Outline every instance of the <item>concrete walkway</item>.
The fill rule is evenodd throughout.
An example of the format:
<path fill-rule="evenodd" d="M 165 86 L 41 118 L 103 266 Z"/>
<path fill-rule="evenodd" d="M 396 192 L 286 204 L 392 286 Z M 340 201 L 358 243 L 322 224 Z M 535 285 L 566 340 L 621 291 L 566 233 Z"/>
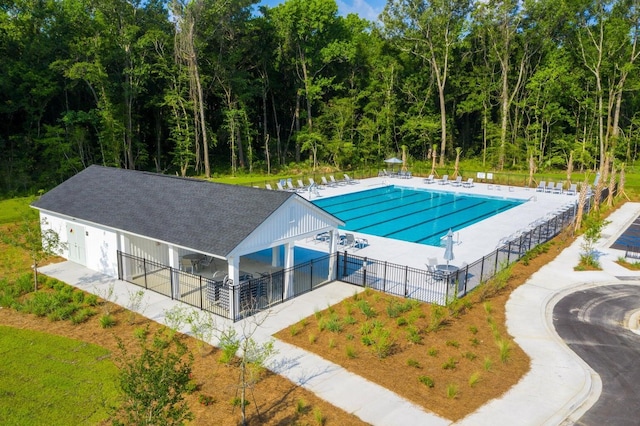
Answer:
<path fill-rule="evenodd" d="M 573 267 L 578 264 L 581 240 L 577 241 L 515 291 L 507 303 L 507 327 L 517 342 L 531 358 L 531 369 L 521 381 L 502 397 L 492 401 L 456 424 L 461 425 L 548 425 L 571 424 L 596 401 L 600 391 L 599 377 L 561 341 L 553 329 L 551 314 L 554 305 L 562 296 L 585 286 L 604 285 L 622 280 L 640 280 L 640 272 L 631 272 L 614 263 L 616 259 L 625 253 L 608 248 L 622 231 L 640 214 L 640 203 L 627 203 L 609 217 L 610 223 L 604 230 L 600 245 L 602 271 L 588 272 L 574 272 Z M 366 422 L 376 425 L 446 425 L 452 422 L 432 413 L 375 384 L 315 355 L 276 340 L 277 355 L 271 367 L 276 372 L 338 407 L 359 417 Z M 274 333 L 354 294 L 358 289 L 350 285 L 336 282 L 278 306 L 268 314 L 259 318 L 260 326 L 256 327 L 255 318 L 235 323 L 216 318 L 218 328 L 232 327 L 238 330 L 255 330 L 254 338 L 259 341 L 269 340 Z M 89 292 L 102 296 L 111 287 L 115 289 L 116 303 L 126 306 L 130 295 L 140 289 L 136 286 L 104 276 L 70 262 L 42 267 L 42 272 Z M 151 292 L 146 292 L 142 314 L 155 321 L 164 323 L 165 312 L 178 306 L 194 309 Z"/>

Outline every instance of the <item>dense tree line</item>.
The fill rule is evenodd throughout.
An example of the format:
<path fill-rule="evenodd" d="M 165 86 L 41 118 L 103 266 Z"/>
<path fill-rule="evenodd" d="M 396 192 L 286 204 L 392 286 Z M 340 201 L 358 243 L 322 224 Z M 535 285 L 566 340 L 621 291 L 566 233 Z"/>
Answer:
<path fill-rule="evenodd" d="M 444 163 L 459 151 L 493 169 L 566 167 L 569 163 L 584 169 L 601 169 L 608 154 L 623 164 L 635 160 L 638 128 L 637 104 L 640 9 L 638 0 L 430 0 L 389 0 L 378 23 L 368 22 L 355 15 L 339 16 L 335 0 L 288 0 L 274 8 L 261 7 L 255 0 L 10 0 L 1 2 L 0 29 L 0 147 L 1 191 L 12 193 L 51 186 L 91 164 L 210 176 L 213 172 L 273 171 L 293 162 L 349 168 L 380 164 L 382 157 L 401 152 L 403 145 L 413 159 Z"/>

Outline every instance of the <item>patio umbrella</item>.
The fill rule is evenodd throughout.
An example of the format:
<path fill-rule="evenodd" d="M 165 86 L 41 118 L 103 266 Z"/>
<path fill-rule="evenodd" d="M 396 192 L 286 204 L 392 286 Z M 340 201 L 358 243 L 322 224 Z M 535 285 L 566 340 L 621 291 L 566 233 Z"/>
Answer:
<path fill-rule="evenodd" d="M 448 267 L 450 260 L 454 260 L 453 247 L 453 233 L 451 229 L 450 229 L 446 235 L 444 259 L 445 259 L 447 263 L 447 267 Z"/>
<path fill-rule="evenodd" d="M 398 157 L 390 157 L 392 158 L 385 159 L 384 162 L 391 165 L 395 167 L 396 164 L 402 164 L 403 162 L 402 160 L 397 158 Z"/>

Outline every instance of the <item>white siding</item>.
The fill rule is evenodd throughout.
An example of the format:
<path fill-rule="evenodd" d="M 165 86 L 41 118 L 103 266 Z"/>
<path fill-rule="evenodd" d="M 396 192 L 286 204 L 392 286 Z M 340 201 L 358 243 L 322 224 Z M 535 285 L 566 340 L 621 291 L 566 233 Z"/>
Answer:
<path fill-rule="evenodd" d="M 169 251 L 167 245 L 159 242 L 132 235 L 128 235 L 128 247 L 126 247 L 124 251 L 128 254 L 165 265 L 169 265 Z"/>
<path fill-rule="evenodd" d="M 307 205 L 294 198 L 292 198 L 275 212 L 237 247 L 232 254 L 241 255 L 252 253 L 266 248 L 278 246 L 285 243 L 303 239 L 310 235 L 314 235 L 320 231 L 335 226 L 335 222 L 327 216 L 313 210 Z"/>

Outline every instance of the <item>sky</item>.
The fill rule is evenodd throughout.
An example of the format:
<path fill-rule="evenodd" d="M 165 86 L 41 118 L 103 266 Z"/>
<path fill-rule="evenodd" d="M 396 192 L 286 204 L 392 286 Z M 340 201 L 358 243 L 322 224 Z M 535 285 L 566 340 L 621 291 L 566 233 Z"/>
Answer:
<path fill-rule="evenodd" d="M 336 0 L 339 10 L 339 14 L 344 16 L 350 13 L 354 13 L 359 15 L 362 18 L 372 21 L 378 20 L 378 16 L 382 11 L 386 3 L 386 0 Z M 262 0 L 259 5 L 264 5 L 272 7 L 284 2 L 284 0 Z"/>

